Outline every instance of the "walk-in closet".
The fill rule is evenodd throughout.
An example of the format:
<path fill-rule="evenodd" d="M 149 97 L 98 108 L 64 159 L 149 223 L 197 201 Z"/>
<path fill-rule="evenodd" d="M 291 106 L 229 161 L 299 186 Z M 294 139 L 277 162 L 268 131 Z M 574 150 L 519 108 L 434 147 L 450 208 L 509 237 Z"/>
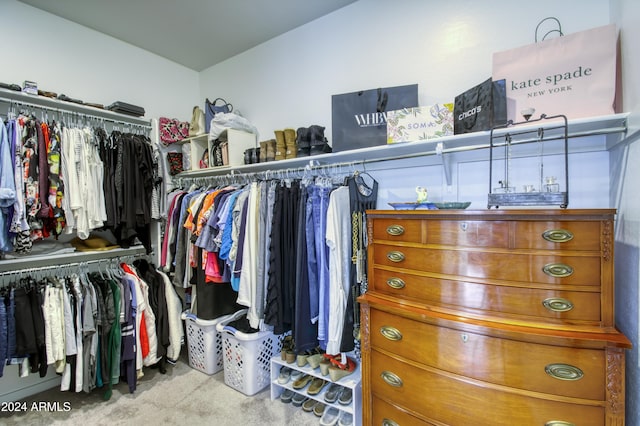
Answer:
<path fill-rule="evenodd" d="M 348 0 L 208 2 L 0 0 L 0 35 L 4 46 L 0 73 L 0 424 L 17 424 L 370 425 L 539 425 L 640 426 L 639 303 L 638 149 L 640 52 L 636 47 L 640 6 L 631 0 L 448 2 Z"/>

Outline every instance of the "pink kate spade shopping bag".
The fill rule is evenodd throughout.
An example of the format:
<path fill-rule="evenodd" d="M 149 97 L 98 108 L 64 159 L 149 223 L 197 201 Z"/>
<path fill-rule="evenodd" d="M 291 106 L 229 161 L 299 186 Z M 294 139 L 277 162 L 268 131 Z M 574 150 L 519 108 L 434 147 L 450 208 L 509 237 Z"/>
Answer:
<path fill-rule="evenodd" d="M 576 33 L 505 51 L 494 53 L 492 79 L 506 79 L 507 115 L 509 120 L 522 121 L 523 111 L 529 108 L 535 108 L 534 119 L 545 113 L 548 116 L 563 114 L 570 119 L 613 114 L 616 94 L 617 32 L 616 25 L 612 24 Z"/>

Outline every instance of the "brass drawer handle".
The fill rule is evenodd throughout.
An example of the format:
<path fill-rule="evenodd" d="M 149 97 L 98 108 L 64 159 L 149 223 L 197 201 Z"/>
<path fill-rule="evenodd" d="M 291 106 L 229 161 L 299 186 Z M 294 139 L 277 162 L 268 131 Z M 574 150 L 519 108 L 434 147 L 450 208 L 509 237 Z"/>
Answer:
<path fill-rule="evenodd" d="M 391 372 L 387 371 L 383 371 L 381 374 L 382 379 L 388 384 L 391 386 L 396 387 L 401 387 L 403 386 L 403 382 L 401 378 L 395 374 Z"/>
<path fill-rule="evenodd" d="M 397 263 L 401 262 L 405 260 L 405 256 L 402 252 L 398 251 L 392 251 L 387 254 L 387 258 L 391 261 Z"/>
<path fill-rule="evenodd" d="M 395 277 L 387 279 L 387 285 L 395 289 L 401 289 L 405 287 L 405 283 L 402 279 Z"/>
<path fill-rule="evenodd" d="M 572 310 L 574 306 L 572 302 L 566 299 L 562 298 L 546 298 L 542 303 L 545 308 L 550 311 L 555 312 L 566 312 Z"/>
<path fill-rule="evenodd" d="M 542 237 L 546 240 L 553 243 L 562 243 L 567 242 L 573 239 L 574 235 L 570 231 L 562 229 L 550 229 L 552 230 L 547 230 L 542 233 Z"/>
<path fill-rule="evenodd" d="M 544 426 L 575 426 L 575 424 L 574 423 L 558 420 L 552 420 L 547 422 L 546 422 Z"/>
<path fill-rule="evenodd" d="M 397 329 L 393 327 L 389 326 L 385 326 L 381 327 L 380 332 L 386 339 L 393 341 L 398 341 L 402 339 L 402 333 Z"/>
<path fill-rule="evenodd" d="M 545 366 L 545 372 L 550 376 L 556 379 L 569 381 L 573 381 L 580 380 L 584 375 L 583 371 L 579 368 L 568 364 L 560 363 L 548 364 L 550 365 Z"/>
<path fill-rule="evenodd" d="M 399 225 L 395 224 L 397 225 L 391 225 L 386 228 L 386 232 L 390 235 L 395 236 L 399 236 L 403 234 L 404 234 L 405 230 L 403 226 Z"/>
<path fill-rule="evenodd" d="M 545 274 L 552 277 L 559 278 L 567 277 L 573 274 L 574 271 L 572 267 L 568 265 L 560 263 L 552 263 L 544 266 L 542 269 Z"/>
<path fill-rule="evenodd" d="M 382 426 L 399 426 L 399 424 L 394 421 L 385 418 L 382 422 Z"/>

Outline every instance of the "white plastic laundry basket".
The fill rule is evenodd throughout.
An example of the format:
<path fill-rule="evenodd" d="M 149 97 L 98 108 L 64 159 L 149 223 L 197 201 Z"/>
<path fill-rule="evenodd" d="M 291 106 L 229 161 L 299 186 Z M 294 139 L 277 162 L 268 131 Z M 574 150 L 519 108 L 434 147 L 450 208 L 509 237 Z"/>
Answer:
<path fill-rule="evenodd" d="M 256 394 L 270 384 L 270 359 L 281 350 L 282 342 L 280 337 L 268 331 L 262 331 L 254 333 L 244 333 L 226 325 L 248 313 L 246 309 L 233 314 L 235 318 L 226 319 L 218 323 L 216 327 L 223 341 L 224 373 L 225 384 L 249 396 Z"/>
<path fill-rule="evenodd" d="M 181 317 L 185 320 L 189 361 L 190 366 L 195 369 L 211 375 L 216 373 L 223 369 L 223 359 L 222 355 L 223 347 L 222 340 L 216 328 L 217 324 L 232 317 L 234 314 L 222 316 L 212 320 L 203 320 L 188 311 L 184 311 Z"/>

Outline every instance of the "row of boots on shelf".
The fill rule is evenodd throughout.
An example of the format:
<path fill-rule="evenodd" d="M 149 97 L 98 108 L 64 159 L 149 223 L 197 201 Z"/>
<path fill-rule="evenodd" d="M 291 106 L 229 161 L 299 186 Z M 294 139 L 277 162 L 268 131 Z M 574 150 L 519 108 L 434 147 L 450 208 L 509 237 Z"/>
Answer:
<path fill-rule="evenodd" d="M 324 135 L 325 126 L 313 125 L 309 127 L 301 127 L 296 130 L 290 128 L 274 131 L 275 139 L 272 139 L 260 142 L 260 148 L 246 150 L 244 160 L 245 164 L 260 163 L 320 154 L 333 152 Z"/>

